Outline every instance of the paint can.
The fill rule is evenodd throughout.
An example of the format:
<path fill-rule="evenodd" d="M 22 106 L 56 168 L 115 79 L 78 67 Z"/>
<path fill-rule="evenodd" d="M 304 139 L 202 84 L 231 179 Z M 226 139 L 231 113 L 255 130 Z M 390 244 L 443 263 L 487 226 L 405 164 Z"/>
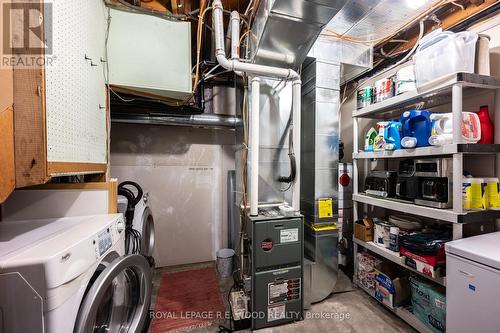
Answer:
<path fill-rule="evenodd" d="M 385 100 L 394 96 L 394 87 L 393 82 L 391 78 L 385 78 L 375 82 L 375 86 L 374 91 L 375 89 L 374 98 L 374 102 L 377 103 L 381 102 Z"/>
<path fill-rule="evenodd" d="M 360 89 L 357 92 L 357 109 L 360 109 L 368 106 L 372 104 L 373 102 L 373 89 L 371 86 L 367 86 Z"/>
<path fill-rule="evenodd" d="M 414 66 L 408 66 L 404 67 L 397 71 L 395 78 L 395 96 L 406 92 L 411 91 L 416 89 L 416 82 L 414 70 Z"/>

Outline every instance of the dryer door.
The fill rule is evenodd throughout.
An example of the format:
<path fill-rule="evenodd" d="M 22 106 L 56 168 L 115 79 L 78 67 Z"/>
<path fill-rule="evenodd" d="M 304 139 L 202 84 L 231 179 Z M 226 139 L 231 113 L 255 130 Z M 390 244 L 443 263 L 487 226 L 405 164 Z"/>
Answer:
<path fill-rule="evenodd" d="M 151 270 L 148 262 L 142 255 L 128 255 L 114 259 L 97 277 L 88 291 L 80 307 L 74 331 L 76 333 L 102 332 L 127 333 L 141 332 L 149 311 L 152 288 Z"/>
<path fill-rule="evenodd" d="M 146 207 L 142 216 L 142 220 L 141 226 L 142 224 L 142 230 L 140 230 L 141 234 L 141 254 L 147 257 L 152 257 L 155 243 L 155 234 L 154 221 L 150 207 Z"/>

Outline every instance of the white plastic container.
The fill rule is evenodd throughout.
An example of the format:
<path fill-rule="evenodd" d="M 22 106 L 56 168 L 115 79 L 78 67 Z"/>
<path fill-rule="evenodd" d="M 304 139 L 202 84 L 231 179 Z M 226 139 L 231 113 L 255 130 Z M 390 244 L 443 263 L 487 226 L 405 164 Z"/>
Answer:
<path fill-rule="evenodd" d="M 435 146 L 441 146 L 447 144 L 451 144 L 453 141 L 453 113 L 435 113 L 430 116 L 432 123 L 431 135 L 429 138 L 429 144 Z M 481 127 L 479 118 L 477 114 L 470 112 L 463 112 L 462 127 L 461 125 L 462 133 L 462 137 L 465 143 L 477 143 L 481 138 Z"/>
<path fill-rule="evenodd" d="M 414 57 L 416 81 L 418 87 L 452 73 L 463 72 L 473 73 L 475 65 L 476 44 L 479 36 L 475 33 L 467 31 L 456 33 L 446 31 L 432 35 L 428 38 L 423 40 L 419 46 Z"/>

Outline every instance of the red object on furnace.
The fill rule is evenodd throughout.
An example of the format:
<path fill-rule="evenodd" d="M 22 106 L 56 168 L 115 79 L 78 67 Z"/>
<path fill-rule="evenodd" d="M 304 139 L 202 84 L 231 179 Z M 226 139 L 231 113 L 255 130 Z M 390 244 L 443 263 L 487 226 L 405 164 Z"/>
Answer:
<path fill-rule="evenodd" d="M 481 139 L 477 142 L 480 144 L 492 144 L 494 141 L 494 126 L 490 118 L 489 113 L 488 106 L 486 105 L 480 107 L 480 110 L 477 114 L 479 118 L 481 126 Z"/>

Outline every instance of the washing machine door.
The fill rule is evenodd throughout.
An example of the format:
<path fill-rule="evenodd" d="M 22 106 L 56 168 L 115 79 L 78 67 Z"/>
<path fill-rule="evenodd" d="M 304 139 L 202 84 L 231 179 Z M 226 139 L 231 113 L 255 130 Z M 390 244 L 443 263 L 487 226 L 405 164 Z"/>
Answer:
<path fill-rule="evenodd" d="M 148 206 L 144 211 L 142 217 L 142 230 L 140 230 L 141 236 L 141 254 L 147 257 L 152 257 L 155 243 L 155 232 L 154 221 L 151 210 Z"/>
<path fill-rule="evenodd" d="M 150 305 L 152 288 L 151 271 L 148 261 L 142 255 L 127 255 L 115 259 L 99 274 L 88 290 L 81 305 L 75 326 L 74 333 L 106 332 L 121 333 L 132 333 L 141 332 L 146 321 Z"/>

